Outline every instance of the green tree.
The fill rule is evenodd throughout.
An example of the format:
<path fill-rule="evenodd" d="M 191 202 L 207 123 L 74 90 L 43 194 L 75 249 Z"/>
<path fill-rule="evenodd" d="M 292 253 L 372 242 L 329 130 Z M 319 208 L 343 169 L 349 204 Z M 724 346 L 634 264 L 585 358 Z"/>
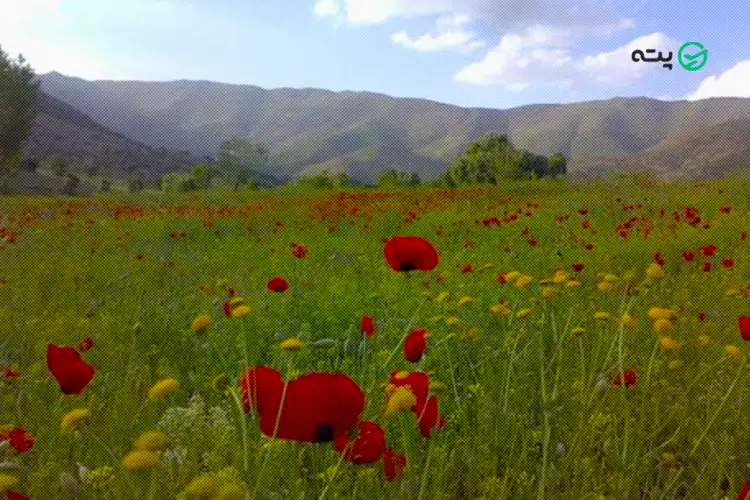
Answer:
<path fill-rule="evenodd" d="M 347 172 L 339 172 L 333 177 L 332 182 L 334 187 L 339 188 L 348 187 L 352 185 L 352 181 Z"/>
<path fill-rule="evenodd" d="M 563 175 L 567 173 L 567 160 L 562 154 L 558 152 L 549 157 L 548 164 L 549 174 L 553 176 Z"/>
<path fill-rule="evenodd" d="M 136 193 L 144 190 L 145 186 L 145 182 L 140 177 L 136 177 L 129 180 L 128 185 L 128 190 L 133 193 Z"/>
<path fill-rule="evenodd" d="M 246 183 L 252 178 L 255 173 L 264 171 L 268 168 L 269 160 L 269 152 L 265 146 L 248 139 L 237 137 L 233 137 L 223 142 L 217 156 L 216 165 L 223 177 L 228 180 L 235 183 L 236 188 Z"/>
<path fill-rule="evenodd" d="M 78 189 L 80 185 L 80 179 L 76 174 L 67 174 L 67 179 L 65 184 L 63 187 L 63 193 L 67 195 L 72 196 L 76 194 Z"/>
<path fill-rule="evenodd" d="M 68 166 L 66 161 L 59 155 L 53 155 L 45 158 L 42 162 L 44 168 L 49 171 L 54 175 L 58 177 L 65 177 L 68 171 Z"/>
<path fill-rule="evenodd" d="M 213 179 L 218 173 L 210 164 L 203 163 L 197 164 L 191 167 L 190 172 L 190 177 L 195 185 L 198 189 L 207 190 L 211 188 Z"/>
<path fill-rule="evenodd" d="M 37 112 L 37 96 L 39 84 L 32 69 L 20 54 L 16 60 L 10 58 L 0 47 L 0 177 L 12 176 L 20 168 L 22 147 L 30 132 Z"/>

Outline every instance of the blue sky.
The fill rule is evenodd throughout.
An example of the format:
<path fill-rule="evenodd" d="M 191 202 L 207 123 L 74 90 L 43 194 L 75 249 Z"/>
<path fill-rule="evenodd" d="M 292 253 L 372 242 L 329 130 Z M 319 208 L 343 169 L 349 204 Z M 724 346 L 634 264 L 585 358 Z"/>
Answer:
<path fill-rule="evenodd" d="M 667 99 L 700 98 L 729 95 L 750 97 L 750 20 L 744 0 L 705 3 L 689 0 L 674 8 L 673 2 L 646 0 L 575 1 L 525 0 L 139 0 L 0 0 L 0 18 L 4 19 L 0 46 L 14 56 L 21 51 L 40 74 L 51 70 L 88 79 L 124 79 L 157 80 L 195 79 L 257 85 L 263 87 L 317 87 L 335 90 L 367 90 L 397 96 L 426 98 L 460 105 L 503 108 L 542 102 L 569 102 L 625 96 L 644 96 Z M 676 63 L 677 48 L 686 41 L 700 41 L 710 53 L 705 67 L 692 73 Z M 674 51 L 674 69 L 670 71 L 658 64 L 630 61 L 634 48 Z"/>

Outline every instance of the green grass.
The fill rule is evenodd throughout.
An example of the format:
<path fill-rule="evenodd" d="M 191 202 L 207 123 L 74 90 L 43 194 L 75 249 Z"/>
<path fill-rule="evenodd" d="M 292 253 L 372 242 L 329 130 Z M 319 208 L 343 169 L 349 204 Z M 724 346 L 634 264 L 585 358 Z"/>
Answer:
<path fill-rule="evenodd" d="M 374 499 L 653 500 L 734 498 L 748 476 L 750 430 L 747 362 L 727 356 L 726 344 L 748 351 L 737 330 L 737 316 L 750 313 L 747 297 L 726 297 L 726 289 L 742 290 L 750 281 L 749 244 L 739 234 L 750 229 L 747 184 L 738 178 L 701 184 L 611 181 L 574 185 L 550 181 L 447 193 L 426 188 L 394 192 L 382 199 L 363 189 L 360 200 L 310 192 L 211 192 L 200 195 L 120 194 L 84 200 L 13 197 L 0 202 L 0 225 L 20 234 L 17 242 L 0 246 L 0 350 L 0 366 L 11 365 L 21 372 L 17 381 L 0 381 L 0 425 L 24 426 L 37 440 L 32 450 L 5 460 L 23 466 L 18 490 L 38 500 L 68 499 L 60 478 L 62 472 L 75 478 L 78 499 L 185 498 L 184 488 L 200 474 L 236 474 L 253 499 Z M 326 371 L 346 372 L 368 395 L 362 418 L 382 424 L 390 447 L 408 457 L 404 475 L 398 482 L 386 482 L 380 463 L 366 466 L 347 463 L 329 444 L 302 444 L 261 437 L 256 420 L 239 412 L 234 396 L 248 356 L 250 364 L 267 364 L 287 374 Z M 423 439 L 410 412 L 384 418 L 384 385 L 391 370 L 426 370 L 446 388 L 437 393 L 447 427 Z M 76 345 L 87 335 L 96 346 L 82 355 L 98 372 L 82 396 L 62 396 L 45 365 L 47 343 Z M 408 275 L 392 272 L 384 262 L 382 238 L 400 234 L 422 235 L 433 242 L 441 257 L 436 272 Z M 129 471 L 120 464 L 140 434 L 159 427 L 173 442 L 156 470 L 140 473 Z M 679 310 L 672 336 L 682 345 L 677 351 L 663 351 L 646 312 L 655 305 Z M 225 294 L 200 291 L 224 278 L 254 309 L 245 319 L 225 318 L 221 309 Z M 432 332 L 424 358 L 416 365 L 403 360 L 399 343 L 408 329 L 419 325 Z M 577 260 L 585 264 L 578 288 L 538 284 Z M 112 465 L 115 478 L 100 492 L 78 479 L 79 463 L 91 470 Z M 91 409 L 91 421 L 75 434 L 60 432 L 60 418 L 75 407 Z M 147 401 L 146 392 L 158 379 L 176 377 L 181 388 L 161 402 Z M 533 215 L 495 227 L 474 223 L 533 203 Z M 635 230 L 624 240 L 614 228 L 636 214 L 654 226 L 647 239 Z M 711 229 L 695 228 L 671 215 L 695 205 Z M 495 282 L 495 274 L 515 270 L 535 278 L 524 288 Z M 712 242 L 719 248 L 716 256 L 684 263 L 679 254 Z M 608 384 L 622 367 L 638 371 L 638 384 L 629 390 Z M 666 260 L 664 278 L 646 280 L 646 270 L 658 250 Z M 298 334 L 308 345 L 296 354 L 280 350 L 279 341 Z M 358 330 L 362 314 L 374 315 L 378 333 L 366 340 Z M 287 294 L 268 293 L 265 282 L 279 274 L 291 283 Z M 214 322 L 205 334 L 189 330 L 194 316 L 209 313 Z M 620 277 L 609 293 L 598 290 L 599 272 Z M 290 243 L 303 243 L 310 251 L 304 260 L 290 256 Z M 636 328 L 622 328 L 617 319 L 627 310 L 638 320 Z M 211 382 L 222 373 L 230 379 L 230 391 L 217 391 Z M 489 311 L 500 300 L 507 300 L 514 314 L 506 316 Z M 138 216 L 114 217 L 121 205 L 139 209 Z M 637 293 L 627 294 L 623 276 L 631 270 Z M 335 346 L 320 350 L 309 343 L 333 338 Z M 521 233 L 525 227 L 541 243 L 531 247 Z M 596 311 L 611 312 L 610 322 L 594 321 Z M 542 298 L 544 286 L 555 286 L 558 297 Z M 625 211 L 615 198 L 644 208 Z M 514 313 L 532 306 L 531 316 L 520 320 Z M 169 231 L 185 231 L 187 238 L 170 239 Z M 735 259 L 731 270 L 720 266 L 724 257 Z M 702 272 L 703 259 L 714 262 L 711 272 Z M 698 345 L 701 333 L 711 338 L 709 346 Z M 577 325 L 587 329 L 581 337 L 570 334 Z M 473 264 L 473 272 L 461 273 L 463 263 Z M 411 209 L 420 219 L 404 223 Z M 729 215 L 719 212 L 722 205 L 732 205 Z M 553 217 L 564 214 L 570 218 L 559 224 Z M 475 300 L 459 307 L 462 296 Z"/>

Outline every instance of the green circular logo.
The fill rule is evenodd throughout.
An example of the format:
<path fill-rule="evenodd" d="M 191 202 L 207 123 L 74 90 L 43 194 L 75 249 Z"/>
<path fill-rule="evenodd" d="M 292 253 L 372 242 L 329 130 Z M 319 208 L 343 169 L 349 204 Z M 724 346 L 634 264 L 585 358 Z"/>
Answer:
<path fill-rule="evenodd" d="M 700 42 L 685 42 L 680 48 L 678 52 L 678 62 L 683 68 L 689 71 L 696 71 L 702 68 L 706 64 L 708 52 Z M 693 50 L 686 50 L 694 46 L 697 47 L 698 51 Z"/>

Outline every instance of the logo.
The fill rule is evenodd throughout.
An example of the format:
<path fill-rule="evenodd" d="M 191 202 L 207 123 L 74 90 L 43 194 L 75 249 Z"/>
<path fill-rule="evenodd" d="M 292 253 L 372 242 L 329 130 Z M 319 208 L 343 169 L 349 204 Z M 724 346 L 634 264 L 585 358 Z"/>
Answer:
<path fill-rule="evenodd" d="M 678 52 L 678 62 L 683 68 L 689 71 L 696 71 L 702 68 L 706 64 L 707 60 L 708 51 L 700 42 L 685 42 L 680 48 Z"/>

